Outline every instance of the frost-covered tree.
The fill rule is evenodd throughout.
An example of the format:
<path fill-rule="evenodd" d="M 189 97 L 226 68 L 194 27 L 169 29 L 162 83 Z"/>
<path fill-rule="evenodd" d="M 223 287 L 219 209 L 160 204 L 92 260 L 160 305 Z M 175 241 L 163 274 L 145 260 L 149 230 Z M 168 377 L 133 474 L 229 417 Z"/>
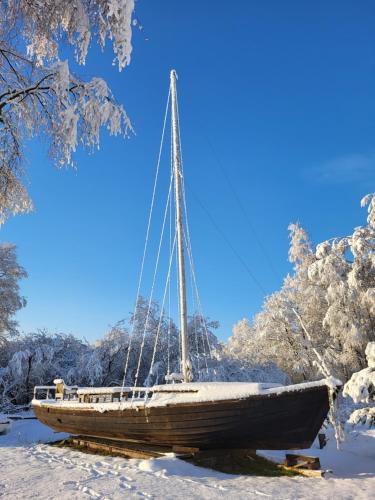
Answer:
<path fill-rule="evenodd" d="M 202 315 L 196 312 L 192 316 L 188 317 L 187 328 L 188 339 L 190 360 L 192 365 L 193 375 L 193 379 L 196 380 L 207 379 L 208 370 L 213 364 L 221 348 L 216 335 L 215 332 L 219 326 L 219 321 L 212 321 L 208 318 L 203 317 Z"/>
<path fill-rule="evenodd" d="M 98 341 L 83 353 L 69 374 L 68 383 L 90 386 L 108 386 L 121 385 L 122 381 L 124 366 L 124 362 L 129 344 L 129 336 L 123 321 L 114 325 L 104 337 Z"/>
<path fill-rule="evenodd" d="M 6 343 L 8 338 L 13 334 L 17 333 L 17 323 L 14 318 L 16 312 L 26 305 L 26 299 L 20 295 L 19 284 L 19 280 L 27 276 L 26 271 L 18 264 L 16 256 L 16 249 L 15 245 L 9 244 L 1 244 L 0 247 L 0 367 L 2 359 L 6 352 Z"/>
<path fill-rule="evenodd" d="M 352 235 L 327 241 L 317 246 L 316 253 L 317 261 L 309 267 L 309 278 L 314 284 L 324 287 L 327 301 L 327 307 L 323 320 L 323 326 L 328 332 L 336 354 L 336 363 L 342 367 L 344 379 L 349 378 L 351 374 L 366 365 L 364 353 L 366 344 L 375 339 L 375 195 L 367 195 L 361 202 L 361 206 L 368 206 L 367 226 L 356 227 Z"/>
<path fill-rule="evenodd" d="M 83 355 L 90 347 L 84 342 L 71 335 L 59 334 L 50 335 L 46 330 L 40 330 L 35 333 L 14 337 L 8 342 L 7 351 L 7 359 L 0 369 L 0 406 L 7 406 L 11 404 L 22 404 L 30 402 L 34 385 L 52 385 L 54 378 L 61 376 L 69 381 L 71 373 L 78 364 Z"/>
<path fill-rule="evenodd" d="M 135 0 L 3 0 L 0 5 L 0 224 L 11 214 L 29 211 L 32 207 L 24 182 L 24 168 L 23 155 L 25 139 L 36 136 L 43 137 L 49 145 L 50 155 L 57 166 L 67 166 L 73 163 L 72 155 L 79 145 L 91 149 L 99 146 L 101 127 L 107 128 L 110 134 L 127 134 L 132 127 L 123 107 L 116 102 L 105 81 L 96 77 L 86 81 L 72 72 L 68 60 L 60 60 L 60 49 L 64 46 L 73 50 L 77 64 L 84 64 L 91 41 L 96 40 L 103 48 L 107 39 L 111 41 L 118 66 L 120 70 L 130 63 L 131 54 L 132 18 Z"/>
<path fill-rule="evenodd" d="M 129 352 L 127 376 L 124 385 L 133 385 L 138 370 L 138 385 L 164 384 L 167 373 L 180 373 L 180 337 L 178 329 L 172 320 L 164 318 L 157 303 L 152 303 L 149 311 L 149 302 L 141 296 L 136 314 L 131 315 L 128 321 L 122 321 L 113 326 L 103 338 L 91 344 L 80 340 L 71 335 L 51 334 L 44 330 L 31 334 L 11 338 L 3 361 L 0 365 L 0 408 L 8 408 L 12 405 L 29 403 L 34 385 L 52 385 L 54 378 L 63 378 L 67 384 L 83 386 L 118 386 L 122 384 L 126 360 Z M 219 342 L 214 332 L 218 325 L 217 321 L 211 321 L 196 314 L 189 318 L 188 325 L 194 381 L 234 381 L 275 382 L 286 383 L 289 379 L 274 363 L 267 363 L 260 365 L 228 350 L 226 345 Z M 148 315 L 148 325 L 145 330 L 145 321 Z"/>
<path fill-rule="evenodd" d="M 289 226 L 291 241 L 288 260 L 293 264 L 293 272 L 285 278 L 282 288 L 267 298 L 260 313 L 256 315 L 252 323 L 241 321 L 235 326 L 228 347 L 233 352 L 240 353 L 247 359 L 257 363 L 274 362 L 291 376 L 294 381 L 313 379 L 321 376 L 322 361 L 331 373 L 346 381 L 353 372 L 365 367 L 364 349 L 367 343 L 375 340 L 375 195 L 367 195 L 361 202 L 362 206 L 368 205 L 367 225 L 356 228 L 349 237 L 332 239 L 318 244 L 314 250 L 305 230 L 295 223 Z"/>
<path fill-rule="evenodd" d="M 166 375 L 172 373 L 180 373 L 180 358 L 181 354 L 180 333 L 174 321 L 161 311 L 158 303 L 149 301 L 140 296 L 136 312 L 130 318 L 128 330 L 131 334 L 131 347 L 126 380 L 130 383 L 138 378 L 138 383 L 146 383 L 150 385 L 157 383 L 164 383 Z M 207 369 L 211 353 L 219 343 L 214 331 L 218 326 L 218 322 L 209 320 L 196 313 L 188 318 L 188 329 L 189 349 L 195 380 L 199 379 L 201 370 Z"/>
<path fill-rule="evenodd" d="M 236 324 L 233 329 L 233 334 L 227 343 L 217 345 L 210 363 L 208 371 L 202 373 L 201 380 L 224 381 L 257 382 L 272 382 L 286 384 L 290 382 L 289 376 L 284 372 L 274 363 L 272 359 L 267 359 L 260 353 L 261 349 L 260 344 L 254 345 L 254 328 L 245 318 Z"/>
<path fill-rule="evenodd" d="M 232 335 L 228 340 L 227 347 L 228 353 L 234 357 L 238 357 L 249 358 L 253 356 L 257 351 L 254 327 L 246 317 L 240 320 L 233 326 Z"/>
<path fill-rule="evenodd" d="M 320 376 L 316 363 L 316 357 L 299 319 L 303 316 L 303 323 L 310 333 L 314 346 L 322 347 L 324 336 L 322 331 L 321 324 L 325 308 L 325 302 L 323 290 L 313 285 L 308 279 L 308 268 L 315 260 L 311 243 L 305 230 L 298 224 L 289 225 L 290 237 L 289 261 L 294 265 L 293 274 L 287 276 L 280 290 L 267 297 L 261 312 L 257 314 L 251 325 L 247 320 L 243 320 L 236 324 L 233 330 L 233 334 L 228 344 L 228 348 L 249 361 L 262 364 L 269 363 L 275 363 L 295 381 L 308 380 Z"/>

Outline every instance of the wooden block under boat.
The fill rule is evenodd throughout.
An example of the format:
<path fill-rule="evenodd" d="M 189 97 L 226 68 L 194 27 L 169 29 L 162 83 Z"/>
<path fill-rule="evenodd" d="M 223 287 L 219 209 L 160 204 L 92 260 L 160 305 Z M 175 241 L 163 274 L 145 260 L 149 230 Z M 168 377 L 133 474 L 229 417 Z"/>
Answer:
<path fill-rule="evenodd" d="M 284 465 L 288 467 L 301 468 L 312 470 L 316 470 L 320 469 L 320 462 L 319 457 L 315 457 L 295 454 L 286 454 Z"/>
<path fill-rule="evenodd" d="M 146 459 L 153 458 L 157 458 L 162 456 L 166 453 L 171 452 L 171 448 L 150 446 L 140 444 L 128 443 L 127 442 L 96 438 L 91 438 L 84 436 L 77 436 L 65 440 L 64 444 L 75 447 L 87 449 L 89 451 L 114 455 L 126 458 Z"/>

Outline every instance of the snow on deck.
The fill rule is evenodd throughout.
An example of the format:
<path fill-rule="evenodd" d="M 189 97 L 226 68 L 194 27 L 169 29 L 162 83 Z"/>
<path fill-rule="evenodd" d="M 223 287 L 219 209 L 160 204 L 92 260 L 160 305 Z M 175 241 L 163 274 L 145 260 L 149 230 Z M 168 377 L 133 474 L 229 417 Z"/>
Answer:
<path fill-rule="evenodd" d="M 0 497 L 5 500 L 37 498 L 41 500 L 106 499 L 114 500 L 127 499 L 182 500 L 196 498 L 211 500 L 222 499 L 275 499 L 279 500 L 296 499 L 350 499 L 367 500 L 372 497 L 375 490 L 375 430 L 352 431 L 348 426 L 343 451 L 337 451 L 332 433 L 328 434 L 328 445 L 320 451 L 316 444 L 309 450 L 304 450 L 304 454 L 319 456 L 323 469 L 332 469 L 333 473 L 325 478 L 240 476 L 224 474 L 207 468 L 198 467 L 178 459 L 174 455 L 148 460 L 139 460 L 86 454 L 73 449 L 53 447 L 45 443 L 63 438 L 67 435 L 56 433 L 36 420 L 20 420 L 13 422 L 11 433 L 0 437 L 1 472 L 0 477 Z M 260 452 L 268 456 L 281 459 L 284 452 Z"/>
<path fill-rule="evenodd" d="M 147 406 L 163 406 L 167 405 L 200 402 L 208 402 L 243 399 L 253 396 L 275 394 L 280 395 L 289 392 L 299 391 L 322 386 L 326 386 L 330 387 L 334 384 L 333 379 L 324 379 L 318 381 L 285 386 L 279 384 L 263 383 L 229 382 L 185 383 L 180 384 L 155 386 L 153 395 Z M 335 381 L 336 385 L 340 385 L 340 381 Z"/>
<path fill-rule="evenodd" d="M 189 383 L 182 383 L 157 385 L 152 388 L 154 392 L 200 392 L 211 391 L 220 396 L 226 392 L 234 391 L 239 393 L 244 392 L 248 394 L 258 394 L 262 392 L 266 389 L 282 386 L 280 384 L 268 383 L 259 383 L 237 382 L 191 382 Z"/>

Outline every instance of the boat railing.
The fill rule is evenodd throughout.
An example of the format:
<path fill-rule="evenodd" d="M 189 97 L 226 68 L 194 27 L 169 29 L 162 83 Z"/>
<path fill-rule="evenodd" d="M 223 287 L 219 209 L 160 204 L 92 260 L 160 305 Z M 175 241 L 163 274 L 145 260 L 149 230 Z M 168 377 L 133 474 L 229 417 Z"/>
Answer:
<path fill-rule="evenodd" d="M 35 386 L 33 396 L 35 400 L 50 399 L 55 399 L 55 395 L 56 387 L 55 385 L 51 386 Z"/>
<path fill-rule="evenodd" d="M 62 380 L 57 379 L 55 385 L 49 386 L 34 386 L 34 400 L 46 400 L 75 401 L 81 403 L 98 403 L 121 402 L 129 401 L 134 402 L 145 402 L 152 397 L 153 389 L 148 387 L 101 387 L 97 388 L 91 387 L 66 386 Z"/>
<path fill-rule="evenodd" d="M 79 401 L 83 403 L 99 403 L 112 402 L 135 401 L 147 401 L 152 395 L 152 388 L 142 387 L 102 387 L 96 388 L 89 387 L 85 388 L 81 388 L 77 390 Z"/>

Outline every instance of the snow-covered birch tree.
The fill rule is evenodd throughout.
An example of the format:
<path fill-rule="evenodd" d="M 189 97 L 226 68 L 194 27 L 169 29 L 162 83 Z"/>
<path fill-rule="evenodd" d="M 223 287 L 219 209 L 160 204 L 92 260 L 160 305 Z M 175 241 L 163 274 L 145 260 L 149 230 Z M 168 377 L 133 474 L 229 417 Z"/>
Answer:
<path fill-rule="evenodd" d="M 352 373 L 366 366 L 365 349 L 367 343 L 375 340 L 375 194 L 369 194 L 361 200 L 361 207 L 368 205 L 367 225 L 355 228 L 353 233 L 346 237 L 329 240 L 318 245 L 316 251 L 317 261 L 309 267 L 309 278 L 314 284 L 325 287 L 326 292 L 327 307 L 323 320 L 323 326 L 328 332 L 335 351 L 336 364 L 341 366 L 343 379 L 348 379 Z"/>
<path fill-rule="evenodd" d="M 132 128 L 123 106 L 116 102 L 112 93 L 103 79 L 96 77 L 87 81 L 72 72 L 68 60 L 60 60 L 61 46 L 70 47 L 78 64 L 84 65 L 91 41 L 97 41 L 103 48 L 107 39 L 112 43 L 114 59 L 120 70 L 130 63 L 132 50 L 132 18 L 134 11 L 134 0 L 5 0 L 0 3 L 0 224 L 10 215 L 31 210 L 32 204 L 25 185 L 24 148 L 26 139 L 38 136 L 43 138 L 49 145 L 50 156 L 58 167 L 73 165 L 73 154 L 79 145 L 91 149 L 99 146 L 101 128 L 105 128 L 113 135 L 127 135 Z"/>
<path fill-rule="evenodd" d="M 366 343 L 375 341 L 375 194 L 370 194 L 362 199 L 362 207 L 368 206 L 367 224 L 356 228 L 350 236 L 327 240 L 313 247 L 305 230 L 295 223 L 289 226 L 291 240 L 288 260 L 293 264 L 293 272 L 285 278 L 282 288 L 267 297 L 260 313 L 256 315 L 252 323 L 241 320 L 235 327 L 228 345 L 229 350 L 257 363 L 274 362 L 291 376 L 294 381 L 312 379 L 323 376 L 319 367 L 321 360 L 331 373 L 345 381 L 356 371 L 366 367 L 365 351 Z"/>

